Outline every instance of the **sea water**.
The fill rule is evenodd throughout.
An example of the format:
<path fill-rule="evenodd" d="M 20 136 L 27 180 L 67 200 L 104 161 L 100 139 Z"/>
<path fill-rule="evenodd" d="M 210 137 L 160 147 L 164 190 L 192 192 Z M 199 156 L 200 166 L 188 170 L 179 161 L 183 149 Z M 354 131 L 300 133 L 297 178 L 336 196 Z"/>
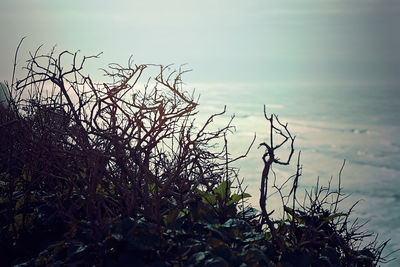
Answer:
<path fill-rule="evenodd" d="M 276 168 L 277 180 L 281 182 L 294 173 L 298 154 L 301 149 L 302 175 L 299 182 L 302 189 L 309 189 L 315 185 L 318 177 L 322 185 L 327 185 L 331 177 L 333 190 L 337 183 L 340 169 L 345 159 L 346 163 L 341 174 L 341 184 L 344 193 L 351 194 L 349 198 L 341 204 L 340 208 L 345 211 L 357 200 L 361 200 L 352 213 L 352 218 L 360 218 L 360 222 L 369 221 L 365 228 L 379 234 L 379 241 L 391 240 L 383 255 L 400 248 L 400 121 L 399 89 L 395 86 L 365 85 L 344 85 L 340 86 L 311 84 L 301 85 L 260 85 L 256 84 L 204 85 L 195 86 L 200 96 L 200 116 L 205 116 L 222 110 L 225 104 L 227 108 L 227 116 L 214 121 L 215 127 L 221 127 L 229 120 L 228 116 L 235 114 L 234 124 L 237 130 L 228 138 L 231 157 L 239 156 L 245 152 L 255 133 L 257 134 L 256 142 L 245 159 L 235 163 L 240 169 L 239 177 L 243 178 L 248 192 L 253 196 L 250 202 L 258 209 L 258 202 L 262 164 L 261 157 L 264 152 L 262 148 L 257 149 L 258 144 L 268 140 L 268 124 L 264 117 L 262 105 L 266 104 L 267 114 L 274 113 L 278 115 L 281 122 L 288 123 L 288 128 L 292 134 L 296 136 L 295 145 L 296 152 L 293 157 L 291 166 L 284 168 Z M 279 209 L 280 203 L 276 196 L 271 195 L 268 210 Z M 396 260 L 384 266 L 400 266 L 400 260 Z M 287 153 L 287 148 L 278 155 L 284 160 Z M 400 257 L 399 252 L 393 256 Z M 271 187 L 268 192 L 274 193 Z"/>

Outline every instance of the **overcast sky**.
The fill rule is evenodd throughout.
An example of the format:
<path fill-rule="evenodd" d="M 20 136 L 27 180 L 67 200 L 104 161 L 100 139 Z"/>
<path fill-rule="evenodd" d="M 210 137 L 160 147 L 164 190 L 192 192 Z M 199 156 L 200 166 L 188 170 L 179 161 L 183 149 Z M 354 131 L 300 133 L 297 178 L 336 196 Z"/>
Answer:
<path fill-rule="evenodd" d="M 187 64 L 194 71 L 187 76 L 190 81 L 206 83 L 329 83 L 369 83 L 398 85 L 400 78 L 400 1 L 336 0 L 273 1 L 195 0 L 140 0 L 88 1 L 28 0 L 1 0 L 0 5 L 0 35 L 1 39 L 0 68 L 0 80 L 10 80 L 14 51 L 21 37 L 27 37 L 22 46 L 19 62 L 22 66 L 28 52 L 43 44 L 46 52 L 55 44 L 59 51 L 66 49 L 73 51 L 80 49 L 83 56 L 104 52 L 98 67 L 103 67 L 109 62 L 126 63 L 129 56 L 133 55 L 137 63 Z"/>

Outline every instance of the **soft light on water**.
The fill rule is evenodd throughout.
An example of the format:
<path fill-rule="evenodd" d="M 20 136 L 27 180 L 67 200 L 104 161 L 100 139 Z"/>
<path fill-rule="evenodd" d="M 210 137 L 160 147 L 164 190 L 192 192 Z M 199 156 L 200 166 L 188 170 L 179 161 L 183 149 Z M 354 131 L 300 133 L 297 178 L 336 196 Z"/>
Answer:
<path fill-rule="evenodd" d="M 204 88 L 198 87 L 201 94 L 200 104 L 201 116 L 222 110 L 224 105 L 228 106 L 227 115 L 236 114 L 234 124 L 237 130 L 229 139 L 230 151 L 236 156 L 243 154 L 256 131 L 257 139 L 247 158 L 236 164 L 241 169 L 240 177 L 244 177 L 248 192 L 253 196 L 251 203 L 258 208 L 259 184 L 262 167 L 262 149 L 257 150 L 257 146 L 268 137 L 267 124 L 263 116 L 263 104 L 267 104 L 267 111 L 277 113 L 282 122 L 288 122 L 292 134 L 296 135 L 295 149 L 302 151 L 301 158 L 303 174 L 300 180 L 302 188 L 309 188 L 315 185 L 318 176 L 321 184 L 326 184 L 333 175 L 332 186 L 336 185 L 338 174 L 344 158 L 347 162 L 342 175 L 342 184 L 345 193 L 351 194 L 350 198 L 342 204 L 342 209 L 346 210 L 357 200 L 362 200 L 353 213 L 353 218 L 358 217 L 362 220 L 370 220 L 366 228 L 379 234 L 379 241 L 391 240 L 384 254 L 400 248 L 400 206 L 398 202 L 400 198 L 400 126 L 398 122 L 400 109 L 395 87 L 374 87 L 370 86 L 349 88 L 335 88 L 331 87 L 319 88 L 314 86 L 295 89 L 295 85 L 283 88 L 248 85 L 215 86 L 209 85 Z M 295 157 L 291 167 L 277 169 L 277 176 L 283 180 L 294 173 Z M 271 200 L 269 210 L 276 209 L 281 205 L 275 195 Z M 396 260 L 386 266 L 400 266 L 400 261 Z M 216 127 L 224 125 L 224 120 L 217 120 Z"/>

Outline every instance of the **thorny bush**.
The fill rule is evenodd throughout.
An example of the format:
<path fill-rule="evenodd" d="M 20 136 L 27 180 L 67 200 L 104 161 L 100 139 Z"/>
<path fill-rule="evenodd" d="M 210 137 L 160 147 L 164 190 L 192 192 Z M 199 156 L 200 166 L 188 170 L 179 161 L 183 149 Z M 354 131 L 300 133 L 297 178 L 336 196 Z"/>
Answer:
<path fill-rule="evenodd" d="M 7 87 L 10 91 L 9 107 L 0 106 L 0 241 L 0 256 L 4 265 L 36 266 L 57 265 L 94 265 L 119 266 L 144 265 L 173 266 L 196 265 L 203 266 L 282 265 L 327 266 L 346 265 L 369 266 L 378 262 L 385 243 L 378 246 L 374 242 L 360 249 L 353 242 L 365 236 L 346 226 L 349 213 L 338 213 L 336 208 L 342 196 L 340 190 L 333 192 L 328 188 L 317 187 L 318 194 L 310 195 L 310 203 L 297 209 L 295 205 L 297 184 L 301 169 L 299 165 L 290 194 L 284 197 L 282 187 L 272 186 L 280 192 L 287 217 L 274 221 L 266 210 L 268 174 L 273 163 L 288 164 L 293 153 L 293 138 L 285 125 L 280 123 L 275 127 L 273 116 L 265 118 L 270 122 L 271 142 L 262 144 L 266 149 L 263 159 L 265 165 L 262 180 L 261 214 L 244 202 L 250 195 L 244 192 L 238 179 L 236 194 L 232 191 L 237 172 L 229 164 L 236 160 L 229 157 L 225 135 L 231 130 L 231 121 L 222 129 L 210 130 L 213 119 L 226 111 L 212 115 L 200 126 L 195 123 L 197 102 L 194 96 L 185 91 L 182 80 L 183 70 L 174 70 L 169 66 L 147 64 L 137 65 L 130 59 L 127 66 L 112 64 L 104 72 L 108 82 L 95 83 L 83 71 L 85 61 L 99 56 L 83 57 L 67 51 L 56 54 L 54 49 L 48 54 L 41 54 L 39 49 L 29 56 L 23 79 L 15 79 L 16 64 L 11 82 Z M 291 153 L 287 163 L 278 160 L 273 152 L 283 144 L 273 145 L 272 138 L 277 132 L 291 142 Z M 337 196 L 333 210 L 326 210 L 327 199 L 322 194 Z M 145 75 L 146 71 L 158 73 L 153 77 Z M 290 208 L 288 202 L 291 197 L 293 204 Z"/>

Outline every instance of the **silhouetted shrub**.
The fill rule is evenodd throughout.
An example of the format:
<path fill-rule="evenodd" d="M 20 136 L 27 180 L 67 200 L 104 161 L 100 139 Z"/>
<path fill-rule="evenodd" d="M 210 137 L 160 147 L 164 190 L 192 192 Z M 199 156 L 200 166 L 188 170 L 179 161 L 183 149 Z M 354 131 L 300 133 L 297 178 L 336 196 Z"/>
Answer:
<path fill-rule="evenodd" d="M 9 107 L 0 109 L 0 255 L 3 264 L 25 266 L 71 265 L 76 266 L 146 266 L 274 266 L 372 266 L 379 261 L 385 243 L 378 245 L 374 242 L 360 249 L 354 242 L 369 235 L 365 232 L 357 233 L 358 227 L 348 227 L 348 218 L 351 211 L 345 213 L 337 211 L 337 205 L 342 199 L 342 191 L 317 186 L 315 194 L 308 192 L 309 202 L 297 207 L 296 191 L 301 171 L 299 164 L 289 194 L 284 196 L 282 188 L 274 183 L 273 187 L 281 194 L 284 210 L 284 219 L 272 219 L 266 209 L 269 167 L 273 164 L 288 164 L 293 154 L 294 139 L 285 125 L 280 123 L 277 117 L 264 116 L 270 122 L 271 144 L 262 143 L 266 150 L 263 159 L 265 165 L 262 181 L 261 213 L 244 203 L 250 195 L 241 190 L 241 182 L 236 181 L 236 172 L 229 166 L 235 159 L 229 159 L 224 138 L 231 128 L 230 123 L 218 130 L 208 130 L 214 118 L 226 111 L 213 115 L 202 125 L 196 125 L 195 120 L 197 103 L 192 95 L 184 90 L 181 78 L 185 71 L 172 71 L 170 66 L 144 64 L 137 65 L 130 59 L 126 67 L 113 63 L 105 73 L 110 82 L 97 84 L 82 72 L 85 61 L 98 56 L 79 58 L 77 53 L 62 52 L 58 56 L 53 49 L 49 54 L 40 55 L 38 49 L 27 62 L 25 77 L 9 83 L 11 98 Z M 278 161 L 274 154 L 287 140 L 291 140 L 291 151 L 287 162 Z M 272 146 L 273 131 L 283 135 L 285 142 Z M 156 76 L 144 79 L 144 72 L 149 69 L 158 69 Z M 217 143 L 222 144 L 218 151 Z M 334 196 L 333 202 L 327 201 Z"/>

